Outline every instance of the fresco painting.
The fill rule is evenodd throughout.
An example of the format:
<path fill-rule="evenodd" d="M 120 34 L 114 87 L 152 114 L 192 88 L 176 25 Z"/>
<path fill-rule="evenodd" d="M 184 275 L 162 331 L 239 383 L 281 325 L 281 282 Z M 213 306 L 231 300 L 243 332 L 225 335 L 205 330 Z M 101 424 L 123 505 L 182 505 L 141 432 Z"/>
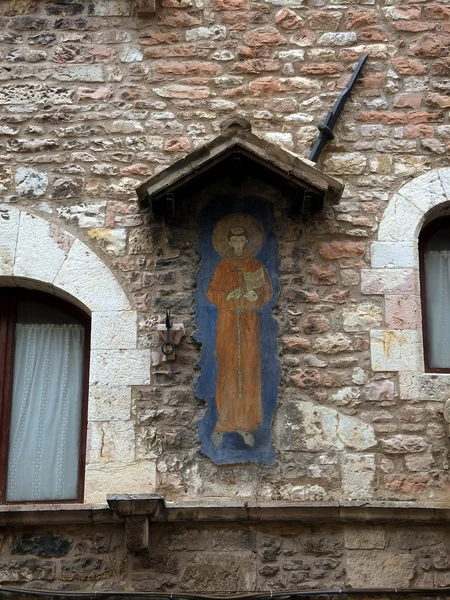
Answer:
<path fill-rule="evenodd" d="M 230 202 L 218 202 L 204 214 L 199 245 L 202 261 L 197 280 L 198 284 L 196 314 L 199 327 L 196 337 L 204 345 L 200 364 L 202 372 L 197 384 L 197 396 L 208 401 L 208 410 L 199 425 L 199 436 L 202 442 L 202 450 L 217 463 L 254 462 L 271 464 L 275 457 L 270 430 L 278 392 L 279 366 L 276 351 L 276 326 L 271 311 L 278 289 L 275 246 L 269 207 L 262 202 L 248 200 L 227 214 L 221 215 L 226 205 L 230 210 Z M 268 374 L 273 377 L 267 382 Z"/>

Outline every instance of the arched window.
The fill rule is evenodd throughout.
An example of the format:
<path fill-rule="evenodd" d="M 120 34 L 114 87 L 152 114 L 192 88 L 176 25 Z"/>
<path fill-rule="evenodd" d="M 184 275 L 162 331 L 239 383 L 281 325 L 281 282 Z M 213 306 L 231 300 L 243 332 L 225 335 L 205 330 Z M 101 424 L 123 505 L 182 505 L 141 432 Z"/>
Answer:
<path fill-rule="evenodd" d="M 443 217 L 430 222 L 422 231 L 419 240 L 422 308 L 423 316 L 424 345 L 425 365 L 427 372 L 450 372 L 450 217 Z"/>
<path fill-rule="evenodd" d="M 90 319 L 83 311 L 51 295 L 17 288 L 0 288 L 0 500 L 4 502 L 81 501 L 83 493 L 84 460 L 87 405 Z"/>

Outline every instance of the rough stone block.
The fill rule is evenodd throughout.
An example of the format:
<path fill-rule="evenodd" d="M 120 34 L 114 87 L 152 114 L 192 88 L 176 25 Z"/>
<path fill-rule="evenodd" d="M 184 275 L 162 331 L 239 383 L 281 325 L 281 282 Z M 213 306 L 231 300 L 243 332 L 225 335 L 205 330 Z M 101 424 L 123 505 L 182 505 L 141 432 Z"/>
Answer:
<path fill-rule="evenodd" d="M 113 385 L 146 385 L 150 383 L 150 350 L 93 350 L 91 354 L 90 379 L 91 383 L 95 383 L 96 381 L 107 382 Z"/>
<path fill-rule="evenodd" d="M 371 363 L 373 371 L 418 371 L 423 370 L 423 360 L 421 338 L 418 331 L 406 330 L 373 330 L 370 335 L 371 339 Z"/>
<path fill-rule="evenodd" d="M 393 294 L 417 294 L 419 289 L 419 277 L 417 269 L 363 269 L 361 272 L 361 290 L 363 294 L 372 294 L 376 295 Z"/>
<path fill-rule="evenodd" d="M 411 242 L 374 242 L 371 247 L 371 264 L 372 268 L 418 268 L 418 254 L 417 243 Z"/>
<path fill-rule="evenodd" d="M 383 215 L 378 232 L 378 240 L 389 242 L 404 241 L 408 242 L 417 238 L 423 215 L 423 210 L 411 203 L 411 201 L 400 194 L 395 194 L 390 201 Z"/>
<path fill-rule="evenodd" d="M 414 555 L 406 553 L 379 551 L 360 551 L 349 551 L 347 558 L 347 571 L 348 577 L 347 584 L 352 587 L 361 588 L 374 587 L 399 587 L 408 588 L 415 572 L 416 559 Z"/>
<path fill-rule="evenodd" d="M 35 535 L 26 533 L 12 537 L 10 549 L 11 554 L 31 554 L 37 556 L 56 558 L 64 556 L 72 549 L 72 539 L 65 536 L 57 535 L 50 533 Z"/>
<path fill-rule="evenodd" d="M 345 528 L 345 547 L 349 549 L 384 549 L 386 545 L 386 535 L 384 527 L 380 526 L 372 526 L 368 529 L 366 526 L 356 527 L 349 526 Z"/>
<path fill-rule="evenodd" d="M 358 450 L 365 450 L 377 444 L 372 427 L 356 418 L 345 415 L 333 409 L 317 405 L 304 401 L 296 401 L 292 399 L 278 416 L 275 428 L 280 447 L 288 450 L 292 449 L 314 451 L 325 451 L 333 449 L 341 450 L 347 448 Z"/>
<path fill-rule="evenodd" d="M 438 170 L 438 172 L 439 178 L 443 188 L 445 197 L 450 200 L 450 168 L 443 168 Z"/>
<path fill-rule="evenodd" d="M 351 499 L 362 499 L 369 500 L 372 496 L 372 486 L 375 475 L 375 459 L 373 454 L 345 454 L 342 463 L 342 471 L 343 491 L 344 497 Z"/>
<path fill-rule="evenodd" d="M 422 215 L 426 214 L 430 209 L 439 204 L 446 202 L 447 200 L 440 176 L 440 170 L 431 170 L 431 171 L 419 177 L 415 178 L 410 182 L 401 188 L 401 195 L 406 198 L 410 203 L 415 205 L 422 213 Z M 411 232 L 412 237 L 415 234 Z"/>
<path fill-rule="evenodd" d="M 47 190 L 48 182 L 48 176 L 45 172 L 30 168 L 21 167 L 16 171 L 15 180 L 16 189 L 19 196 L 24 196 L 28 198 L 33 198 L 43 196 Z"/>
<path fill-rule="evenodd" d="M 64 581 L 80 580 L 85 581 L 106 579 L 113 577 L 114 570 L 109 557 L 103 557 L 88 555 L 68 559 L 61 561 L 60 579 Z"/>
<path fill-rule="evenodd" d="M 420 329 L 422 326 L 420 297 L 415 295 L 387 295 L 385 299 L 385 307 L 386 327 L 390 329 Z"/>
<path fill-rule="evenodd" d="M 58 81 L 66 82 L 65 81 L 71 82 L 73 81 L 80 82 L 105 82 L 106 80 L 104 68 L 99 65 L 67 65 L 69 64 L 56 68 L 52 73 L 52 78 Z"/>
<path fill-rule="evenodd" d="M 382 440 L 382 447 L 384 451 L 389 454 L 402 454 L 423 452 L 427 449 L 428 445 L 425 439 L 419 436 L 407 435 L 399 434 L 390 438 Z"/>
<path fill-rule="evenodd" d="M 127 386 L 116 386 L 94 382 L 91 384 L 89 392 L 88 417 L 88 421 L 129 420 L 131 415 L 131 388 Z"/>
<path fill-rule="evenodd" d="M 86 465 L 85 502 L 96 504 L 106 504 L 106 494 L 137 494 L 150 493 L 154 492 L 156 485 L 156 465 L 154 461 L 143 461 L 133 464 L 120 464 L 116 463 L 96 464 Z"/>
<path fill-rule="evenodd" d="M 444 402 L 450 395 L 450 374 L 440 374 L 405 372 L 401 372 L 399 377 L 400 393 L 401 398 L 407 400 L 422 400 Z"/>
<path fill-rule="evenodd" d="M 20 213 L 16 210 L 2 204 L 0 207 L 0 276 L 4 277 L 13 275 L 13 266 L 15 261 L 16 251 L 16 243 L 19 229 Z"/>
<path fill-rule="evenodd" d="M 223 552 L 207 553 L 202 556 L 198 555 L 191 558 L 183 572 L 180 579 L 180 585 L 182 589 L 192 592 L 201 589 L 209 592 L 213 592 L 219 589 L 228 592 L 234 592 L 238 590 L 254 589 L 256 581 L 255 558 L 252 553 L 233 553 L 230 557 L 230 553 Z M 208 569 L 204 569 L 205 563 L 208 564 Z"/>
<path fill-rule="evenodd" d="M 104 17 L 125 16 L 131 16 L 131 6 L 132 0 L 96 0 L 90 4 L 90 8 L 89 15 Z"/>
<path fill-rule="evenodd" d="M 55 286 L 60 287 L 77 298 L 92 311 L 104 311 L 106 307 L 110 310 L 129 310 L 130 306 L 127 298 L 112 274 L 103 262 L 81 241 L 76 240 L 71 249 L 54 282 Z"/>
<path fill-rule="evenodd" d="M 55 579 L 56 563 L 51 561 L 45 561 L 34 558 L 23 558 L 25 559 L 5 560 L 0 566 L 0 583 L 29 583 L 30 581 L 39 580 L 51 581 Z"/>
<path fill-rule="evenodd" d="M 368 331 L 379 328 L 382 322 L 382 312 L 380 307 L 374 304 L 365 302 L 358 305 L 346 308 L 343 312 L 343 329 L 347 332 L 357 332 Z"/>
<path fill-rule="evenodd" d="M 137 314 L 133 311 L 120 311 L 102 312 L 94 311 L 92 315 L 91 349 L 95 350 L 104 349 L 131 349 L 136 348 L 137 340 Z"/>
<path fill-rule="evenodd" d="M 16 256 L 13 272 L 15 276 L 35 279 L 40 281 L 52 283 L 65 260 L 75 240 L 74 236 L 57 228 L 41 218 L 22 212 L 20 216 L 20 224 L 17 241 Z M 33 240 L 32 245 L 29 240 Z"/>
<path fill-rule="evenodd" d="M 362 154 L 358 153 L 337 153 L 325 160 L 324 167 L 327 173 L 339 175 L 354 175 L 363 173 L 366 167 L 367 161 L 366 157 Z"/>
<path fill-rule="evenodd" d="M 135 433 L 134 422 L 130 421 L 117 421 L 93 422 L 88 425 L 88 439 L 87 464 L 98 463 L 133 463 L 135 460 Z"/>
<path fill-rule="evenodd" d="M 10 104 L 15 105 L 46 103 L 55 104 L 72 104 L 73 98 L 74 90 L 60 87 L 41 84 L 21 84 L 19 85 L 7 85 L 0 87 L 0 105 Z"/>

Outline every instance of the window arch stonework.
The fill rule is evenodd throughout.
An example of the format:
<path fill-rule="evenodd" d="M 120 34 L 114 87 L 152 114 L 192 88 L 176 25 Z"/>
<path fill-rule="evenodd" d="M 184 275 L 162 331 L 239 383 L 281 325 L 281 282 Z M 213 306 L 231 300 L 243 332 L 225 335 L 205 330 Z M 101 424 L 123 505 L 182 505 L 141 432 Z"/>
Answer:
<path fill-rule="evenodd" d="M 362 271 L 361 285 L 363 294 L 384 296 L 385 306 L 384 329 L 371 330 L 371 367 L 376 372 L 399 372 L 399 394 L 402 399 L 411 400 L 446 401 L 450 391 L 450 374 L 426 373 L 424 363 L 421 304 L 420 297 L 418 240 L 420 232 L 426 222 L 448 212 L 450 199 L 450 167 L 431 171 L 414 179 L 403 187 L 391 198 L 380 222 L 377 241 L 372 243 L 370 256 L 371 268 Z"/>
<path fill-rule="evenodd" d="M 150 350 L 137 348 L 137 315 L 114 275 L 105 264 L 87 245 L 62 228 L 38 216 L 11 206 L 0 204 L 0 287 L 16 286 L 45 291 L 69 300 L 85 309 L 91 316 L 91 345 L 85 487 L 84 501 L 90 503 L 106 503 L 106 493 L 152 492 L 154 488 L 155 466 L 152 460 L 136 461 L 134 421 L 131 416 L 131 385 L 148 385 L 150 381 Z"/>

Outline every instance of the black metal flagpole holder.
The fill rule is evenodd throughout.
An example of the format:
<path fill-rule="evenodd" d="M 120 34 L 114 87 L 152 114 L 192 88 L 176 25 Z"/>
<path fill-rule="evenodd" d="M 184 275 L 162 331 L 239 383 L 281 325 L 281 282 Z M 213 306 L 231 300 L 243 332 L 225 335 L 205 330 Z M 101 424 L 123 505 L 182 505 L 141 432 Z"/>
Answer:
<path fill-rule="evenodd" d="M 334 138 L 333 129 L 345 105 L 356 82 L 359 77 L 364 64 L 368 57 L 368 53 L 366 53 L 361 57 L 347 85 L 338 97 L 332 109 L 328 114 L 324 122 L 318 125 L 320 133 L 314 144 L 309 156 L 309 160 L 316 162 L 328 141 Z"/>

